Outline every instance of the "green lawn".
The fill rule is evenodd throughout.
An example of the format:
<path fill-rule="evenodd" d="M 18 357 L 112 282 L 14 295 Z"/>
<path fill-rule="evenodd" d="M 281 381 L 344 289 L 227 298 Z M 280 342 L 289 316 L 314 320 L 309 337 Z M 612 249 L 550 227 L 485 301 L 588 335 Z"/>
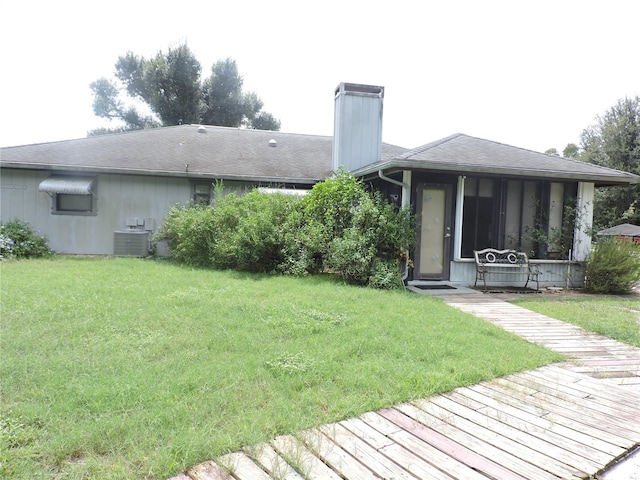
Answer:
<path fill-rule="evenodd" d="M 521 340 L 488 323 L 448 307 L 438 299 L 403 291 L 387 292 L 346 286 L 324 277 L 300 279 L 190 269 L 163 262 L 135 259 L 100 259 L 60 258 L 1 263 L 1 328 L 0 477 L 24 479 L 45 478 L 166 478 L 204 460 L 283 434 L 357 415 L 367 411 L 559 360 L 559 356 Z"/>
<path fill-rule="evenodd" d="M 575 298 L 564 298 L 560 296 L 550 296 L 546 295 L 524 300 L 518 300 L 513 303 L 524 308 L 579 326 L 585 329 L 640 348 L 640 299 L 636 296 L 623 297 L 619 296 L 593 295 Z"/>

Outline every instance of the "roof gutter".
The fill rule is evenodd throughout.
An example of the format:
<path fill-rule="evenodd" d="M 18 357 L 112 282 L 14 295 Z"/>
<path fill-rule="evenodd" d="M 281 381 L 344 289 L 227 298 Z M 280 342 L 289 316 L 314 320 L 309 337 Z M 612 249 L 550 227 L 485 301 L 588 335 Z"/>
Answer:
<path fill-rule="evenodd" d="M 367 167 L 361 168 L 352 172 L 355 176 L 362 176 L 392 168 L 403 170 L 413 169 L 418 170 L 435 170 L 456 175 L 467 174 L 504 175 L 514 177 L 526 177 L 534 179 L 553 179 L 560 181 L 592 182 L 597 186 L 627 186 L 640 183 L 640 176 L 627 172 L 616 172 L 620 175 L 612 176 L 597 174 L 587 174 L 583 173 L 573 174 L 561 174 L 557 172 L 545 171 L 517 170 L 501 168 L 489 169 L 482 167 L 463 165 L 448 165 L 426 164 L 420 161 L 405 161 L 389 160 Z"/>
<path fill-rule="evenodd" d="M 410 187 L 411 186 L 401 181 L 396 180 L 386 176 L 384 174 L 382 169 L 378 170 L 378 177 L 383 180 L 398 186 L 409 189 Z"/>
<path fill-rule="evenodd" d="M 70 172 L 79 172 L 95 174 L 132 175 L 160 177 L 173 177 L 189 179 L 201 178 L 202 179 L 219 179 L 233 181 L 257 182 L 270 183 L 293 183 L 310 185 L 312 186 L 325 179 L 285 177 L 273 177 L 230 174 L 218 174 L 195 172 L 189 172 L 162 170 L 147 170 L 93 166 L 83 167 L 72 165 L 34 164 L 19 163 L 9 162 L 1 162 L 0 168 L 10 168 L 26 170 L 32 170 L 69 173 Z"/>

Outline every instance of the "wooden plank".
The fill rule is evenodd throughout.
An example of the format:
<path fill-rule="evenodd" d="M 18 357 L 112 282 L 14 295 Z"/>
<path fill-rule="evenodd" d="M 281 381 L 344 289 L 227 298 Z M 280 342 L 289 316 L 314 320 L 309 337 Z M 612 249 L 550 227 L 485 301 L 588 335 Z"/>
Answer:
<path fill-rule="evenodd" d="M 608 417 L 601 415 L 597 415 L 593 418 L 593 411 L 580 405 L 576 405 L 574 401 L 568 400 L 555 396 L 547 395 L 520 384 L 511 381 L 506 379 L 497 379 L 486 386 L 506 395 L 511 391 L 516 390 L 532 396 L 532 397 L 543 400 L 548 409 L 560 414 L 567 416 L 571 413 L 578 413 L 590 419 L 591 424 L 595 422 L 601 429 L 613 434 L 620 436 L 628 441 L 632 441 L 637 438 L 637 434 L 631 430 L 627 429 L 618 422 L 612 420 Z M 502 391 L 499 387 L 506 389 Z"/>
<path fill-rule="evenodd" d="M 640 400 L 640 396 L 634 393 L 625 391 L 618 389 L 611 389 L 600 382 L 589 377 L 572 371 L 566 368 L 561 368 L 551 365 L 537 369 L 542 372 L 550 371 L 556 374 L 559 379 L 563 379 L 564 383 L 570 384 L 577 388 L 586 386 L 595 392 L 601 393 L 604 398 L 611 399 L 625 403 L 629 403 L 636 406 Z"/>
<path fill-rule="evenodd" d="M 362 439 L 374 448 L 378 450 L 393 444 L 393 441 L 368 424 L 363 420 L 359 418 L 353 418 L 340 422 L 340 424 Z"/>
<path fill-rule="evenodd" d="M 270 480 L 270 476 L 243 452 L 234 452 L 218 458 L 218 463 L 231 473 L 236 480 Z"/>
<path fill-rule="evenodd" d="M 427 442 L 406 431 L 402 430 L 392 434 L 392 438 L 396 441 L 398 445 L 409 451 L 414 455 L 422 459 L 427 463 L 443 473 L 443 475 L 452 477 L 456 479 L 475 480 L 486 480 L 486 476 L 478 472 L 464 463 L 446 454 Z"/>
<path fill-rule="evenodd" d="M 429 422 L 429 426 L 450 438 L 456 440 L 480 454 L 490 456 L 495 462 L 505 466 L 529 478 L 569 478 L 586 474 L 589 470 L 585 471 L 559 459 L 539 452 L 504 435 L 474 423 L 429 401 L 419 402 L 420 408 L 414 406 L 414 410 L 402 405 L 403 412 L 422 423 Z M 533 441 L 542 442 L 532 437 Z"/>
<path fill-rule="evenodd" d="M 607 411 L 609 415 L 613 414 L 616 418 L 620 416 L 620 413 L 625 413 L 630 415 L 632 419 L 636 416 L 634 414 L 640 407 L 640 396 L 631 392 L 606 386 L 600 381 L 592 378 L 584 374 L 580 374 L 579 381 L 567 376 L 557 377 L 556 383 L 551 384 L 547 383 L 543 385 L 548 390 L 552 390 L 559 396 L 569 396 L 591 399 L 601 405 L 609 407 Z M 540 374 L 545 374 L 542 372 L 531 371 L 526 373 L 523 377 L 530 378 L 532 382 L 536 382 L 540 383 Z M 568 371 L 563 369 L 564 372 L 573 373 Z"/>
<path fill-rule="evenodd" d="M 390 438 L 397 444 L 434 467 L 456 479 L 482 480 L 486 480 L 485 476 L 478 473 L 466 465 L 436 448 L 423 440 L 404 430 L 394 423 L 383 417 L 377 412 L 370 412 L 360 417 L 367 423 L 374 428 Z"/>
<path fill-rule="evenodd" d="M 304 480 L 304 478 L 298 473 L 268 444 L 263 443 L 257 445 L 245 448 L 245 452 L 255 461 L 268 473 L 270 477 L 285 480 Z"/>
<path fill-rule="evenodd" d="M 351 455 L 365 465 L 377 475 L 382 478 L 413 479 L 413 477 L 401 467 L 343 426 L 339 424 L 333 424 L 326 426 L 320 427 L 321 431 L 334 442 Z"/>
<path fill-rule="evenodd" d="M 554 471 L 561 469 L 566 465 L 583 472 L 596 472 L 610 460 L 609 456 L 594 449 L 588 449 L 581 444 L 557 435 L 550 435 L 526 422 L 518 421 L 499 412 L 494 409 L 486 409 L 479 413 L 456 402 L 450 398 L 442 397 L 436 397 L 430 402 L 423 401 L 415 402 L 416 406 L 435 416 L 441 415 L 447 411 L 456 414 L 456 427 L 508 451 L 519 458 L 535 465 L 556 465 Z M 496 433 L 494 437 L 490 432 Z"/>
<path fill-rule="evenodd" d="M 551 394 L 560 395 L 564 394 L 572 396 L 577 399 L 582 399 L 582 404 L 596 411 L 606 414 L 615 418 L 623 418 L 633 422 L 637 420 L 638 416 L 638 409 L 630 405 L 608 399 L 606 395 L 601 392 L 574 384 L 566 383 L 558 383 L 548 386 L 540 384 L 541 375 L 537 372 L 532 371 L 530 372 L 523 372 L 519 377 L 518 382 L 525 382 L 530 379 L 530 384 L 538 383 L 540 391 Z"/>
<path fill-rule="evenodd" d="M 456 389 L 456 392 L 488 404 L 492 407 L 533 424 L 597 449 L 609 454 L 614 458 L 623 453 L 624 449 L 616 445 L 601 440 L 591 435 L 596 430 L 573 420 L 554 415 L 543 407 L 525 404 L 511 397 L 505 396 L 499 400 L 491 397 L 499 397 L 493 392 L 482 384 L 466 388 Z M 589 430 L 586 434 L 584 430 Z"/>
<path fill-rule="evenodd" d="M 602 452 L 594 448 L 552 431 L 539 425 L 530 422 L 509 414 L 502 410 L 498 410 L 492 407 L 478 403 L 477 406 L 472 407 L 490 419 L 507 424 L 517 429 L 525 431 L 529 434 L 558 446 L 558 455 L 564 450 L 569 451 L 599 463 L 600 466 L 605 465 L 611 461 L 611 455 Z M 446 398 L 464 405 L 468 405 L 469 399 L 452 391 Z"/>
<path fill-rule="evenodd" d="M 342 480 L 342 478 L 308 449 L 304 444 L 291 435 L 286 435 L 277 437 L 271 442 L 272 445 L 281 456 L 286 459 L 288 463 L 298 470 L 307 480 Z"/>
<path fill-rule="evenodd" d="M 334 470 L 340 473 L 340 475 L 347 479 L 360 479 L 364 480 L 373 479 L 380 479 L 377 475 L 326 436 L 319 430 L 309 430 L 302 433 L 301 437 L 310 448 L 317 455 Z"/>
<path fill-rule="evenodd" d="M 409 473 L 421 480 L 452 480 L 455 478 L 469 478 L 467 477 L 452 477 L 415 454 L 397 443 L 394 443 L 380 450 L 383 454 L 403 467 Z"/>
<path fill-rule="evenodd" d="M 187 470 L 187 475 L 193 480 L 235 480 L 224 469 L 212 461 L 208 461 L 197 465 Z"/>
<path fill-rule="evenodd" d="M 490 478 L 495 478 L 515 480 L 521 480 L 527 477 L 521 475 L 516 472 L 526 468 L 526 464 L 518 459 L 514 462 L 509 460 L 516 458 L 486 443 L 480 442 L 471 437 L 467 438 L 461 443 L 457 442 L 438 431 L 408 416 L 404 412 L 395 408 L 380 410 L 381 415 L 397 424 L 409 432 L 476 471 L 483 473 Z M 405 405 L 397 407 L 404 409 Z M 482 450 L 482 454 L 477 452 Z M 513 466 L 517 466 L 514 471 Z"/>

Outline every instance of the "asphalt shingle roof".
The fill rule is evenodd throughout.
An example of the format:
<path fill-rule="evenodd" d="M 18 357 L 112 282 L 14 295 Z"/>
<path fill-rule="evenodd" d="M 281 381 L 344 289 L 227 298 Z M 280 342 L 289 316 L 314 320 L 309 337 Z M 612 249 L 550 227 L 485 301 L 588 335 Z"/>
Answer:
<path fill-rule="evenodd" d="M 382 168 L 406 168 L 427 169 L 465 174 L 491 173 L 495 175 L 553 179 L 594 181 L 600 185 L 608 185 L 640 183 L 640 176 L 554 155 L 550 155 L 462 134 L 456 134 L 421 146 L 403 153 L 390 160 L 385 160 L 364 168 L 359 173 L 366 173 Z"/>
<path fill-rule="evenodd" d="M 212 126 L 203 127 L 196 125 L 182 125 L 55 142 L 4 148 L 0 149 L 0 162 L 6 167 L 45 169 L 65 171 L 126 173 L 285 182 L 314 183 L 330 176 L 332 167 L 332 137 Z M 599 185 L 626 185 L 640 182 L 639 176 L 557 156 L 540 153 L 462 134 L 456 134 L 411 150 L 383 143 L 383 159 L 354 173 L 362 175 L 389 169 L 417 169 L 439 171 L 456 174 L 477 174 L 576 181 L 592 181 Z"/>
<path fill-rule="evenodd" d="M 47 168 L 61 170 L 115 172 L 119 173 L 172 175 L 278 181 L 290 180 L 311 183 L 324 179 L 331 174 L 332 162 L 332 137 L 212 126 L 182 125 L 176 126 L 104 135 L 72 140 L 4 148 L 0 150 L 2 166 L 16 166 L 22 168 Z M 404 152 L 404 148 L 383 144 L 383 153 L 388 157 Z"/>
<path fill-rule="evenodd" d="M 618 236 L 640 237 L 640 226 L 632 225 L 634 224 L 625 223 L 598 232 L 597 235 Z"/>

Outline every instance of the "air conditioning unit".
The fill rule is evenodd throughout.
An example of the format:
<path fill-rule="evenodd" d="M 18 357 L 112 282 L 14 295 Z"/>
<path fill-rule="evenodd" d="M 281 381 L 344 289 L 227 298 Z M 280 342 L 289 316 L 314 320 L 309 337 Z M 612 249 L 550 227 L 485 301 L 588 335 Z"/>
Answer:
<path fill-rule="evenodd" d="M 114 256 L 146 257 L 149 253 L 149 231 L 126 230 L 114 232 Z"/>

